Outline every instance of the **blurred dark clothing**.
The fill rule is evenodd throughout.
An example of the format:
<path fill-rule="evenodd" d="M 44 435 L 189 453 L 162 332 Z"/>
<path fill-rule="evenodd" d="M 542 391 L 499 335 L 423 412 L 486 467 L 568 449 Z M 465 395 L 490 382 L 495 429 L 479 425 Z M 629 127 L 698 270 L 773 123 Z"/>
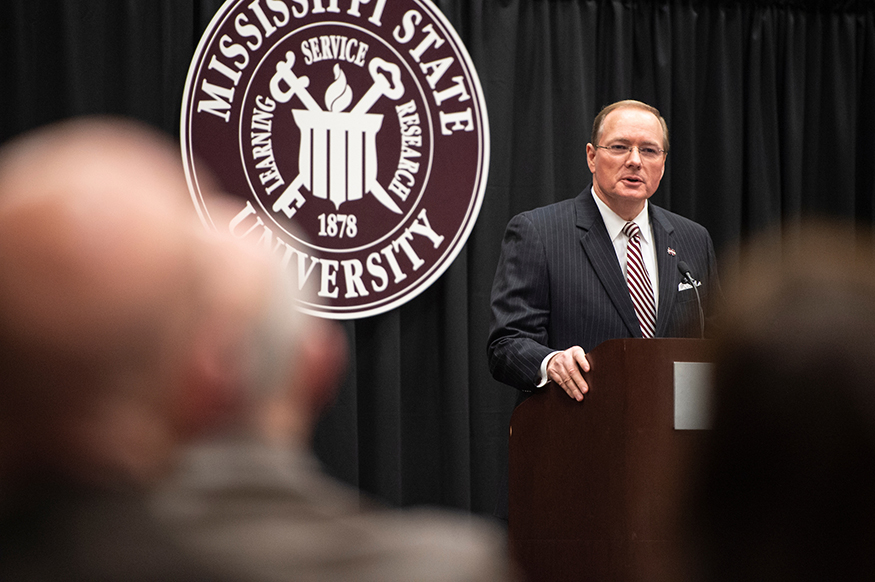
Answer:
<path fill-rule="evenodd" d="M 107 489 L 66 482 L 61 478 L 46 477 L 14 492 L 5 491 L 0 506 L 0 580 L 11 582 L 147 582 L 231 582 L 231 578 L 209 569 L 199 559 L 179 548 L 149 514 L 145 496 L 135 490 Z"/>
<path fill-rule="evenodd" d="M 156 504 L 159 514 L 180 537 L 211 560 L 258 581 L 362 581 L 383 582 L 422 581 L 493 582 L 511 579 L 503 537 L 490 523 L 469 515 L 441 510 L 412 509 L 390 510 L 361 496 L 359 492 L 325 475 L 309 451 L 273 448 L 253 442 L 213 443 L 189 448 L 180 473 L 159 491 Z"/>
<path fill-rule="evenodd" d="M 815 581 L 828 580 L 875 580 L 875 497 L 872 492 L 875 458 L 875 249 L 868 225 L 856 231 L 853 224 L 812 222 L 753 237 L 742 249 L 739 274 L 729 283 L 727 324 L 719 339 L 715 371 L 712 430 L 708 446 L 702 451 L 684 508 L 691 580 L 715 582 L 745 580 Z"/>

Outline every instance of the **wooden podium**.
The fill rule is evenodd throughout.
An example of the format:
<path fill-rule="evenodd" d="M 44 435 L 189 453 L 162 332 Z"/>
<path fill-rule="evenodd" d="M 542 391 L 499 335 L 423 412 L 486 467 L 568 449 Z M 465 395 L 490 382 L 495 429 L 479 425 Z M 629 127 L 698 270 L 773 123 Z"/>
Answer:
<path fill-rule="evenodd" d="M 512 414 L 510 426 L 509 474 L 509 548 L 530 580 L 577 581 L 678 580 L 682 578 L 675 570 L 675 506 L 680 487 L 684 482 L 685 458 L 708 437 L 708 430 L 680 430 L 675 428 L 675 368 L 712 361 L 713 344 L 703 339 L 618 339 L 605 342 L 587 354 L 592 369 L 585 377 L 591 389 L 582 403 L 572 400 L 560 387 L 551 383 L 521 403 Z"/>

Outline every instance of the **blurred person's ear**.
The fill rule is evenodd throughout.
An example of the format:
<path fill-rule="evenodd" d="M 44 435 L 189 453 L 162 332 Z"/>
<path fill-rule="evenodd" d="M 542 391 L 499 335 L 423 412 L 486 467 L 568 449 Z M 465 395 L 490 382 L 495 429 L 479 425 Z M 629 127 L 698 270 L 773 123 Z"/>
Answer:
<path fill-rule="evenodd" d="M 349 354 L 348 341 L 343 327 L 334 321 L 314 318 L 313 324 L 308 326 L 307 339 L 301 343 L 301 352 L 297 369 L 297 376 L 294 380 L 301 405 L 306 407 L 315 419 L 327 407 L 333 403 L 340 385 L 347 371 Z"/>
<path fill-rule="evenodd" d="M 242 383 L 243 373 L 241 361 L 230 352 L 230 348 L 220 345 L 222 334 L 206 332 L 193 348 L 184 374 L 177 401 L 176 416 L 180 433 L 183 438 L 195 437 L 225 424 L 237 415 L 245 400 Z"/>

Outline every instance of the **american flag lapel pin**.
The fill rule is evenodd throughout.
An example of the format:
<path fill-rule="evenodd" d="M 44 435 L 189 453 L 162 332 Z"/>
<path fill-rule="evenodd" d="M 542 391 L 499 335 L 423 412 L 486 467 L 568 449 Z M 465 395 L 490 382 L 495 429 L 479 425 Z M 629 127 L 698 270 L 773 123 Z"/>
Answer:
<path fill-rule="evenodd" d="M 668 254 L 674 257 L 675 255 L 676 257 L 676 251 L 670 247 L 668 247 L 667 250 Z"/>

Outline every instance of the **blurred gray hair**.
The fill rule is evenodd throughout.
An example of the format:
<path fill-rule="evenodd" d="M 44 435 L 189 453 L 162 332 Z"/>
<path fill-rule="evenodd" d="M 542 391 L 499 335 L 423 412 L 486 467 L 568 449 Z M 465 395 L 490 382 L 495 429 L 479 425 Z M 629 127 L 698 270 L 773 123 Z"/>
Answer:
<path fill-rule="evenodd" d="M 244 368 L 242 381 L 248 398 L 252 401 L 261 401 L 278 395 L 289 388 L 291 380 L 296 372 L 303 344 L 306 340 L 309 318 L 296 307 L 296 299 L 302 295 L 286 271 L 278 265 L 270 264 L 273 268 L 264 303 L 242 334 L 241 357 Z"/>

